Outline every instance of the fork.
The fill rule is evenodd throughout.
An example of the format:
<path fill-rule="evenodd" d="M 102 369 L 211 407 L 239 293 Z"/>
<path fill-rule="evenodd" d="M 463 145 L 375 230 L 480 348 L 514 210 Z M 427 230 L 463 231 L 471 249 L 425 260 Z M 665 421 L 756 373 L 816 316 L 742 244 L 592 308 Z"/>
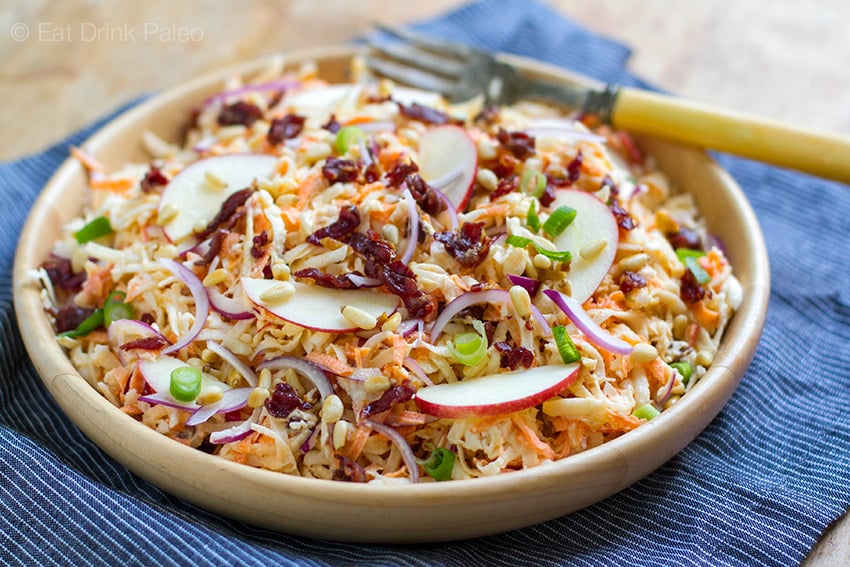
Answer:
<path fill-rule="evenodd" d="M 376 74 L 413 87 L 440 93 L 452 102 L 461 102 L 482 94 L 487 104 L 510 104 L 521 99 L 541 99 L 593 115 L 617 128 L 698 147 L 737 155 L 843 182 L 850 183 L 850 137 L 795 126 L 764 118 L 666 95 L 612 84 L 599 88 L 568 82 L 564 79 L 540 80 L 526 75 L 510 62 L 510 56 L 492 53 L 461 44 L 448 42 L 398 28 L 376 25 L 377 29 L 395 40 L 390 42 L 369 39 L 365 65 Z"/>

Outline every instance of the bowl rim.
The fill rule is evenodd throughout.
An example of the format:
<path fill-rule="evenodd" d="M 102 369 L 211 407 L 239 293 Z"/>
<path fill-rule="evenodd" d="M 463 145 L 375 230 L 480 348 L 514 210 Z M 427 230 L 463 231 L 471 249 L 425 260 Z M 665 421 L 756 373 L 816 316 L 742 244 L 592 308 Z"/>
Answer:
<path fill-rule="evenodd" d="M 415 505 L 429 507 L 455 505 L 461 499 L 480 502 L 503 496 L 508 488 L 528 493 L 547 491 L 570 475 L 595 474 L 601 467 L 611 470 L 611 477 L 599 480 L 618 485 L 618 492 L 665 463 L 693 439 L 713 420 L 733 393 L 753 357 L 766 316 L 770 285 L 766 247 L 756 217 L 744 194 L 733 178 L 702 151 L 682 148 L 722 182 L 740 208 L 753 249 L 751 280 L 745 288 L 746 298 L 723 339 L 716 362 L 688 394 L 654 420 L 600 446 L 563 459 L 513 473 L 451 482 L 410 484 L 362 484 L 306 478 L 246 466 L 176 443 L 122 412 L 77 373 L 64 352 L 56 342 L 36 288 L 27 284 L 27 271 L 34 267 L 31 251 L 43 223 L 49 221 L 51 199 L 83 172 L 76 159 L 68 157 L 41 191 L 26 220 L 17 247 L 14 266 L 14 300 L 19 327 L 29 355 L 42 380 L 66 415 L 97 445 L 136 474 L 196 505 L 252 523 L 296 534 L 300 529 L 252 519 L 243 510 L 233 513 L 228 507 L 239 506 L 234 497 L 219 493 L 221 501 L 212 505 L 204 498 L 193 496 L 193 484 L 180 471 L 199 465 L 216 472 L 223 480 L 243 482 L 255 489 L 273 491 L 282 494 L 309 493 L 310 498 L 327 502 L 344 501 L 353 506 L 373 505 L 377 496 L 384 507 Z M 190 94 L 222 84 L 226 78 L 258 71 L 270 58 L 266 56 L 207 73 L 149 98 L 116 117 L 85 140 L 84 146 L 98 147 L 137 120 Z M 578 81 L 595 84 L 592 80 L 550 65 L 511 55 L 502 55 L 502 59 L 521 66 L 524 71 L 562 81 Z M 175 462 L 157 468 L 136 456 L 122 454 L 114 449 L 118 434 L 130 435 L 129 444 L 144 443 L 151 451 Z M 285 54 L 287 62 L 351 57 L 361 49 L 350 45 L 297 51 Z M 663 449 L 643 467 L 632 464 L 642 447 L 659 446 Z M 702 424 L 693 435 L 675 435 L 696 415 Z M 370 542 L 368 538 L 342 536 L 335 538 Z M 415 541 L 446 541 L 452 537 L 441 537 Z M 743 339 L 739 344 L 730 344 L 730 332 L 734 331 L 732 338 Z M 301 535 L 318 535 L 312 527 Z M 574 511 L 569 509 L 551 518 Z M 215 488 L 207 485 L 203 493 Z"/>

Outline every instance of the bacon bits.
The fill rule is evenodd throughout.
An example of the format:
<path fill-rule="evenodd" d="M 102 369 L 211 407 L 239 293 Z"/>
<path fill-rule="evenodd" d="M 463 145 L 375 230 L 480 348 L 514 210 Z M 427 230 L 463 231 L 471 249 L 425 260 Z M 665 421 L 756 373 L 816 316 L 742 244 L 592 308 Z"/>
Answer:
<path fill-rule="evenodd" d="M 435 240 L 442 243 L 449 254 L 464 267 L 474 267 L 480 264 L 486 258 L 490 248 L 491 239 L 485 235 L 483 223 L 465 223 L 455 231 L 448 231 L 438 232 L 433 235 Z"/>
<path fill-rule="evenodd" d="M 356 181 L 359 175 L 359 168 L 357 162 L 349 160 L 332 157 L 328 157 L 322 168 L 322 175 L 331 184 L 339 182 L 349 182 Z"/>
<path fill-rule="evenodd" d="M 225 105 L 221 110 L 217 119 L 218 124 L 222 126 L 237 125 L 242 125 L 249 127 L 263 116 L 262 110 L 255 105 L 243 101 L 239 101 L 229 105 Z"/>
<path fill-rule="evenodd" d="M 312 406 L 299 398 L 297 393 L 292 386 L 284 382 L 276 384 L 275 388 L 270 397 L 265 402 L 265 406 L 267 410 L 273 417 L 280 418 L 284 418 L 289 416 L 295 409 L 309 410 Z"/>
<path fill-rule="evenodd" d="M 631 271 L 625 271 L 621 273 L 618 281 L 618 285 L 623 293 L 628 293 L 636 289 L 645 287 L 647 284 L 646 280 L 642 274 Z"/>
<path fill-rule="evenodd" d="M 497 134 L 497 139 L 501 145 L 519 160 L 524 160 L 535 153 L 535 138 L 524 132 L 508 132 L 501 127 Z"/>
<path fill-rule="evenodd" d="M 305 117 L 294 114 L 287 114 L 285 117 L 273 119 L 267 134 L 267 140 L 271 145 L 275 145 L 279 144 L 285 140 L 297 137 L 303 129 L 305 121 Z"/>
<path fill-rule="evenodd" d="M 500 367 L 515 370 L 520 366 L 528 368 L 534 363 L 534 354 L 528 349 L 522 346 L 512 347 L 508 342 L 496 342 L 493 346 L 501 354 Z"/>

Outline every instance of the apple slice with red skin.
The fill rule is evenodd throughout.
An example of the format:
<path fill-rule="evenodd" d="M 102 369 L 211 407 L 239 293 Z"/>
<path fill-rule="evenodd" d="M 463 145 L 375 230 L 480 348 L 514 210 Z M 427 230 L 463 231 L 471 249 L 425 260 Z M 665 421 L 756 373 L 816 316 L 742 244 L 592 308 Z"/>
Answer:
<path fill-rule="evenodd" d="M 418 165 L 424 180 L 430 183 L 453 173 L 454 177 L 449 184 L 438 188 L 454 205 L 457 210 L 462 211 L 466 205 L 472 193 L 478 162 L 477 145 L 462 127 L 450 124 L 433 127 L 426 131 L 419 140 Z"/>
<path fill-rule="evenodd" d="M 616 219 L 608 206 L 592 194 L 579 190 L 566 189 L 555 191 L 555 197 L 548 209 L 555 211 L 560 206 L 572 207 L 577 213 L 575 219 L 561 234 L 552 239 L 558 250 L 569 250 L 572 256 L 567 277 L 571 287 L 570 297 L 583 304 L 595 291 L 609 270 L 616 256 L 619 234 Z M 583 247 L 605 240 L 605 247 L 590 257 L 584 258 L 580 253 Z"/>
<path fill-rule="evenodd" d="M 416 405 L 426 414 L 444 418 L 471 418 L 506 414 L 526 409 L 537 405 L 568 388 L 577 379 L 580 366 L 578 362 L 567 365 L 551 365 L 516 371 L 432 386 L 427 386 L 418 390 L 414 398 Z"/>
<path fill-rule="evenodd" d="M 179 243 L 190 239 L 198 225 L 206 225 L 215 218 L 223 203 L 231 194 L 249 187 L 255 179 L 267 178 L 273 175 L 278 159 L 270 155 L 252 154 L 233 154 L 212 157 L 200 160 L 187 166 L 169 182 L 161 197 L 159 208 L 160 215 L 165 207 L 170 206 L 177 210 L 177 214 L 162 226 L 163 230 L 167 238 L 174 243 Z M 206 178 L 208 173 L 224 183 L 226 187 L 217 187 Z"/>
<path fill-rule="evenodd" d="M 361 330 L 341 315 L 342 308 L 350 305 L 358 308 L 376 318 L 394 313 L 398 308 L 399 300 L 397 296 L 372 289 L 335 289 L 294 281 L 290 282 L 295 288 L 295 292 L 289 299 L 279 302 L 262 301 L 261 297 L 265 292 L 282 283 L 278 281 L 254 278 L 242 278 L 241 283 L 245 294 L 253 304 L 262 310 L 280 319 L 308 329 L 333 333 L 353 332 Z"/>

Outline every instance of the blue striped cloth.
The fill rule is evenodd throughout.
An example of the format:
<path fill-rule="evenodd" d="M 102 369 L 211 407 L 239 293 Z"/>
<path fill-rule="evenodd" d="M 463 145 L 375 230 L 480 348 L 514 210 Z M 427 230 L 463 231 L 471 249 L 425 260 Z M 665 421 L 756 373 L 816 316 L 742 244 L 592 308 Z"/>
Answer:
<path fill-rule="evenodd" d="M 724 411 L 692 444 L 645 480 L 585 510 L 540 525 L 505 534 L 450 544 L 400 547 L 333 543 L 275 533 L 223 518 L 182 502 L 134 476 L 95 447 L 57 409 L 31 366 L 19 338 L 12 305 L 11 267 L 16 239 L 36 194 L 67 154 L 68 145 L 81 143 L 103 120 L 36 155 L 0 165 L 0 367 L 0 564 L 219 565 L 705 565 L 788 565 L 800 562 L 825 530 L 850 505 L 850 295 L 845 240 L 850 231 L 850 187 L 724 156 L 719 158 L 745 190 L 764 229 L 771 259 L 773 292 L 763 338 L 750 369 Z M 607 81 L 641 84 L 624 70 L 628 48 L 589 33 L 542 4 L 519 0 L 474 3 L 415 27 L 434 35 L 546 60 Z"/>

